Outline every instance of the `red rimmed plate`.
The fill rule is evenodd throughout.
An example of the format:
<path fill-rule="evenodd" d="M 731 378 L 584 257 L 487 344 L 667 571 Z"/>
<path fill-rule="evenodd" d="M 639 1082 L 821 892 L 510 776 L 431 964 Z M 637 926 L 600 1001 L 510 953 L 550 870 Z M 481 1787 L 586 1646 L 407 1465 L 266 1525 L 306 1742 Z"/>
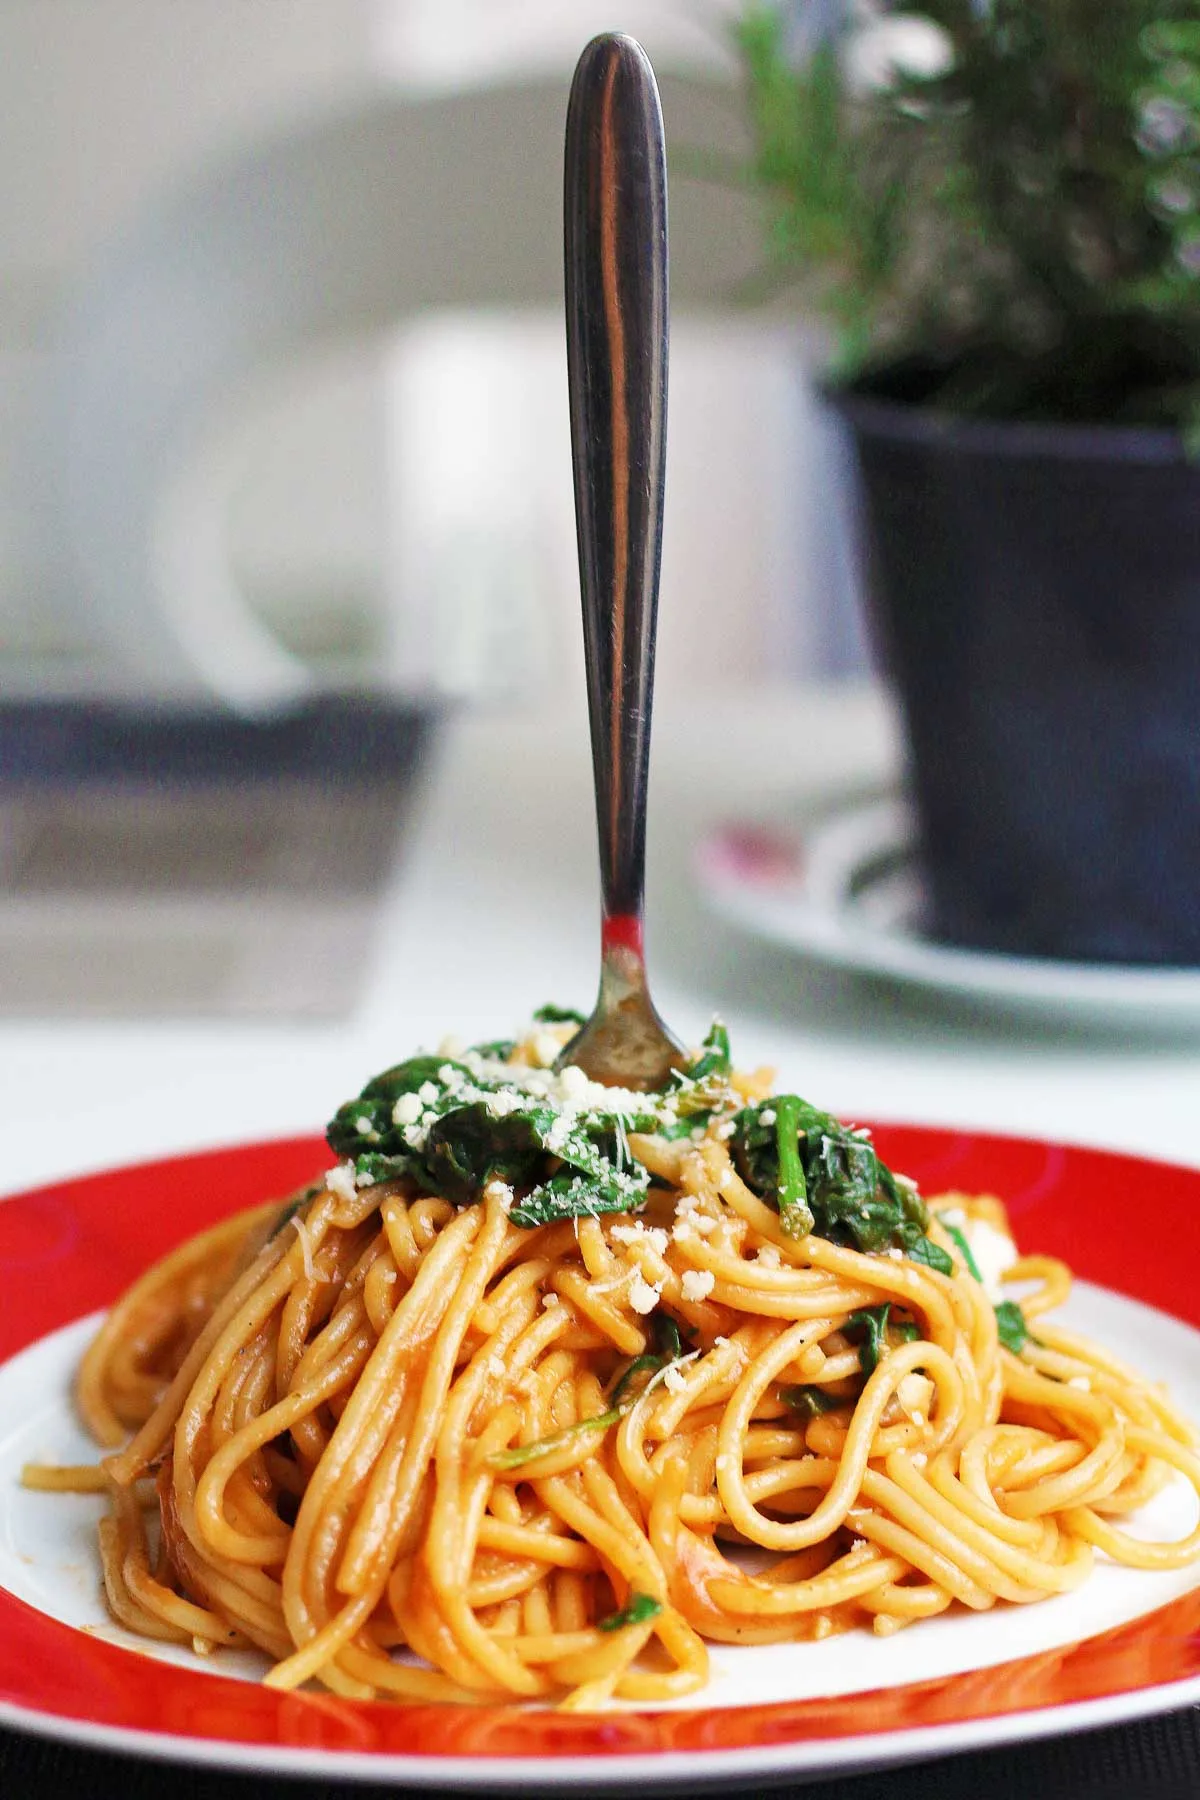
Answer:
<path fill-rule="evenodd" d="M 22 1461 L 87 1454 L 69 1414 L 69 1373 L 91 1326 L 80 1321 L 107 1303 L 154 1257 L 221 1214 L 295 1187 L 328 1160 L 318 1139 L 299 1139 L 194 1155 L 63 1184 L 0 1203 L 0 1482 L 0 1722 L 79 1742 L 234 1767 L 456 1788 L 735 1781 L 758 1775 L 817 1775 L 1117 1721 L 1200 1700 L 1200 1570 L 1165 1577 L 1101 1568 L 1079 1597 L 928 1622 L 889 1641 L 855 1633 L 817 1645 L 714 1652 L 714 1680 L 705 1704 L 577 1718 L 515 1708 L 408 1707 L 351 1703 L 323 1694 L 280 1695 L 247 1678 L 254 1669 L 176 1652 L 148 1654 L 108 1622 L 99 1596 L 91 1540 L 97 1501 L 27 1494 L 16 1483 Z M 1150 1374 L 1167 1380 L 1192 1417 L 1200 1416 L 1200 1308 L 1185 1251 L 1200 1231 L 1200 1171 L 1039 1142 L 908 1127 L 876 1127 L 884 1159 L 914 1176 L 929 1194 L 948 1187 L 1000 1193 L 1023 1246 L 1066 1256 L 1082 1279 L 1073 1319 Z M 1174 1535 L 1188 1528 L 1187 1498 L 1179 1496 L 1156 1525 Z"/>

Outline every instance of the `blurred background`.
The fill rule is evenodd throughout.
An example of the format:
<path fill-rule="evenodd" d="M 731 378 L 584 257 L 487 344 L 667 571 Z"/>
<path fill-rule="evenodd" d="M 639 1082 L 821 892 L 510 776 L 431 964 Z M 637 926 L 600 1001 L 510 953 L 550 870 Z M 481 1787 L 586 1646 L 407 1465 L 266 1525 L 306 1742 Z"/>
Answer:
<path fill-rule="evenodd" d="M 369 110 L 380 91 L 415 102 L 532 80 L 565 90 L 577 51 L 612 12 L 587 0 L 205 0 L 0 0 L 0 548 L 0 670 L 4 693 L 126 687 L 147 627 L 128 594 L 105 597 L 105 580 L 129 582 L 142 550 L 140 610 L 158 601 L 201 640 L 206 606 L 218 635 L 216 587 L 229 586 L 285 653 L 317 671 L 321 684 L 488 695 L 549 674 L 578 655 L 562 322 L 556 306 L 510 308 L 501 270 L 493 306 L 465 314 L 451 303 L 387 322 L 328 318 L 298 343 L 260 341 L 234 372 L 187 371 L 186 409 L 168 395 L 151 336 L 165 264 L 189 256 L 189 209 L 211 222 L 223 175 L 231 191 L 252 165 L 330 120 Z M 661 677 L 664 683 L 752 677 L 766 667 L 846 669 L 861 654 L 852 620 L 812 600 L 834 580 L 819 493 L 806 506 L 794 468 L 817 450 L 787 324 L 719 308 L 677 309 L 673 340 Z M 707 0 L 629 0 L 622 23 L 644 39 L 658 67 L 733 83 L 720 8 Z M 174 421 L 169 441 L 155 446 L 153 485 L 123 442 L 132 408 L 149 435 L 156 402 Z M 242 217 L 234 249 L 246 261 L 291 193 L 258 187 L 264 218 Z M 383 207 L 365 216 L 351 250 L 391 234 L 403 246 L 407 220 Z M 123 388 L 101 390 L 94 370 L 104 336 L 120 336 Z M 165 651 L 144 670 L 152 694 L 184 685 Z M 477 178 L 467 142 L 443 186 L 467 194 Z M 196 277 L 187 303 L 227 307 L 230 298 Z M 144 534 L 141 546 L 120 545 L 122 514 Z M 65 399 L 57 378 L 72 365 L 79 380 Z M 728 203 L 712 206 L 714 234 L 728 219 Z M 126 336 L 113 325 L 120 308 L 135 324 Z M 680 118 L 671 148 L 695 130 Z M 206 684 L 231 686 L 223 665 Z M 717 242 L 716 265 L 736 268 Z M 75 459 L 64 483 L 64 443 Z"/>
<path fill-rule="evenodd" d="M 347 992 L 346 906 L 369 907 L 387 868 L 377 808 L 400 800 L 427 757 L 429 716 L 447 706 L 583 701 L 560 282 L 561 135 L 571 68 L 590 35 L 613 24 L 610 7 L 574 0 L 0 0 L 0 1011 L 267 1010 L 280 1003 L 259 899 L 304 891 L 318 914 L 334 868 L 351 874 L 315 937 L 286 940 L 313 977 L 287 1000 L 300 1013 L 336 1010 Z M 758 220 L 746 196 L 676 170 L 672 178 L 673 318 L 659 692 L 861 674 L 867 658 L 837 524 L 844 486 L 838 453 L 817 421 L 789 315 L 741 304 L 758 252 Z M 618 23 L 643 39 L 663 81 L 670 154 L 739 148 L 742 123 L 724 12 L 713 0 L 629 0 Z M 371 763 L 376 806 L 329 838 L 326 787 L 361 779 Z"/>

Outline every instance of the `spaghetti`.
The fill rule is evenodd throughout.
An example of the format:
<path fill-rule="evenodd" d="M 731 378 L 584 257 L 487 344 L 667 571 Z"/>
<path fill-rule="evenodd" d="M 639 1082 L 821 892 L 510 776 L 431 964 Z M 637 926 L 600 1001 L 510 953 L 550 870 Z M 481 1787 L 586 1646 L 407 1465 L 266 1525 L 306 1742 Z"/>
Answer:
<path fill-rule="evenodd" d="M 530 1039 L 381 1076 L 330 1127 L 353 1151 L 279 1215 L 278 1204 L 227 1220 L 166 1257 L 116 1304 L 78 1372 L 77 1405 L 107 1455 L 99 1471 L 27 1469 L 30 1484 L 107 1490 L 100 1546 L 109 1609 L 133 1632 L 195 1646 L 255 1645 L 272 1659 L 266 1682 L 287 1689 L 314 1680 L 340 1695 L 404 1700 L 545 1701 L 590 1711 L 617 1699 L 652 1703 L 699 1691 L 707 1680 L 708 1645 L 812 1640 L 858 1625 L 886 1634 L 949 1609 L 1033 1602 L 1083 1583 L 1098 1553 L 1141 1568 L 1173 1568 L 1200 1556 L 1200 1528 L 1165 1546 L 1131 1536 L 1120 1523 L 1178 1472 L 1200 1493 L 1197 1435 L 1159 1391 L 1104 1351 L 1047 1321 L 1071 1285 L 1063 1263 L 1015 1255 L 999 1201 L 950 1195 L 928 1207 L 875 1159 L 868 1138 L 730 1071 L 724 1042 L 712 1037 L 669 1097 L 596 1095 L 579 1076 L 549 1071 L 570 1025 L 544 1023 Z"/>

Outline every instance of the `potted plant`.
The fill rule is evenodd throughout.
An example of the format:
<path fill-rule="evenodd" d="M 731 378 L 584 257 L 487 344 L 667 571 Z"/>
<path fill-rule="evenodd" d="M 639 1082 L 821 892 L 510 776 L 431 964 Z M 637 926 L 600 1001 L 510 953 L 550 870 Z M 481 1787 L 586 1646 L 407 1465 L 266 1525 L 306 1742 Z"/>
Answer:
<path fill-rule="evenodd" d="M 1200 8 L 1195 0 L 920 0 L 905 6 L 752 3 L 736 22 L 754 141 L 749 177 L 764 198 L 768 279 L 793 282 L 832 326 L 835 353 L 824 393 L 853 436 L 861 477 L 864 565 L 883 655 L 901 693 L 934 934 L 951 943 L 1033 955 L 1142 963 L 1200 964 L 1200 205 Z"/>

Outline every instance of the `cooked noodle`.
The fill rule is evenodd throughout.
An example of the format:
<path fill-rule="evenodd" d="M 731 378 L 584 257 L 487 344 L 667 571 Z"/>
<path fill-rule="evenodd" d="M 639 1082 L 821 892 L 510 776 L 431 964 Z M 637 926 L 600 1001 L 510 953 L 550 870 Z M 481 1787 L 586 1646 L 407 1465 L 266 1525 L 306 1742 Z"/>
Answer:
<path fill-rule="evenodd" d="M 791 1643 L 866 1624 L 883 1635 L 951 1608 L 1030 1602 L 1079 1586 L 1098 1552 L 1140 1568 L 1175 1568 L 1200 1555 L 1200 1528 L 1167 1546 L 1129 1536 L 1119 1524 L 1178 1472 L 1200 1492 L 1196 1434 L 1152 1384 L 1043 1316 L 1070 1288 L 1065 1265 L 1029 1257 L 1006 1270 L 1033 1331 L 1016 1354 L 1001 1345 L 993 1299 L 962 1258 L 963 1233 L 932 1216 L 928 1236 L 954 1259 L 951 1275 L 892 1250 L 869 1253 L 815 1235 L 789 1236 L 780 1214 L 743 1180 L 719 1131 L 677 1140 L 631 1135 L 629 1151 L 657 1179 L 644 1211 L 521 1227 L 512 1221 L 513 1189 L 494 1179 L 476 1204 L 458 1207 L 398 1179 L 359 1187 L 336 1173 L 305 1195 L 285 1226 L 269 1206 L 218 1225 L 151 1268 L 113 1310 L 78 1373 L 77 1406 L 108 1455 L 102 1470 L 27 1470 L 33 1485 L 107 1488 L 112 1504 L 100 1531 L 105 1589 L 112 1614 L 137 1634 L 196 1646 L 257 1645 L 272 1661 L 266 1681 L 282 1689 L 315 1680 L 341 1696 L 557 1702 L 582 1711 L 619 1699 L 654 1703 L 699 1691 L 708 1677 L 708 1643 Z M 998 1201 L 956 1198 L 945 1218 L 1006 1229 Z M 861 1316 L 885 1304 L 873 1360 L 863 1354 Z"/>

